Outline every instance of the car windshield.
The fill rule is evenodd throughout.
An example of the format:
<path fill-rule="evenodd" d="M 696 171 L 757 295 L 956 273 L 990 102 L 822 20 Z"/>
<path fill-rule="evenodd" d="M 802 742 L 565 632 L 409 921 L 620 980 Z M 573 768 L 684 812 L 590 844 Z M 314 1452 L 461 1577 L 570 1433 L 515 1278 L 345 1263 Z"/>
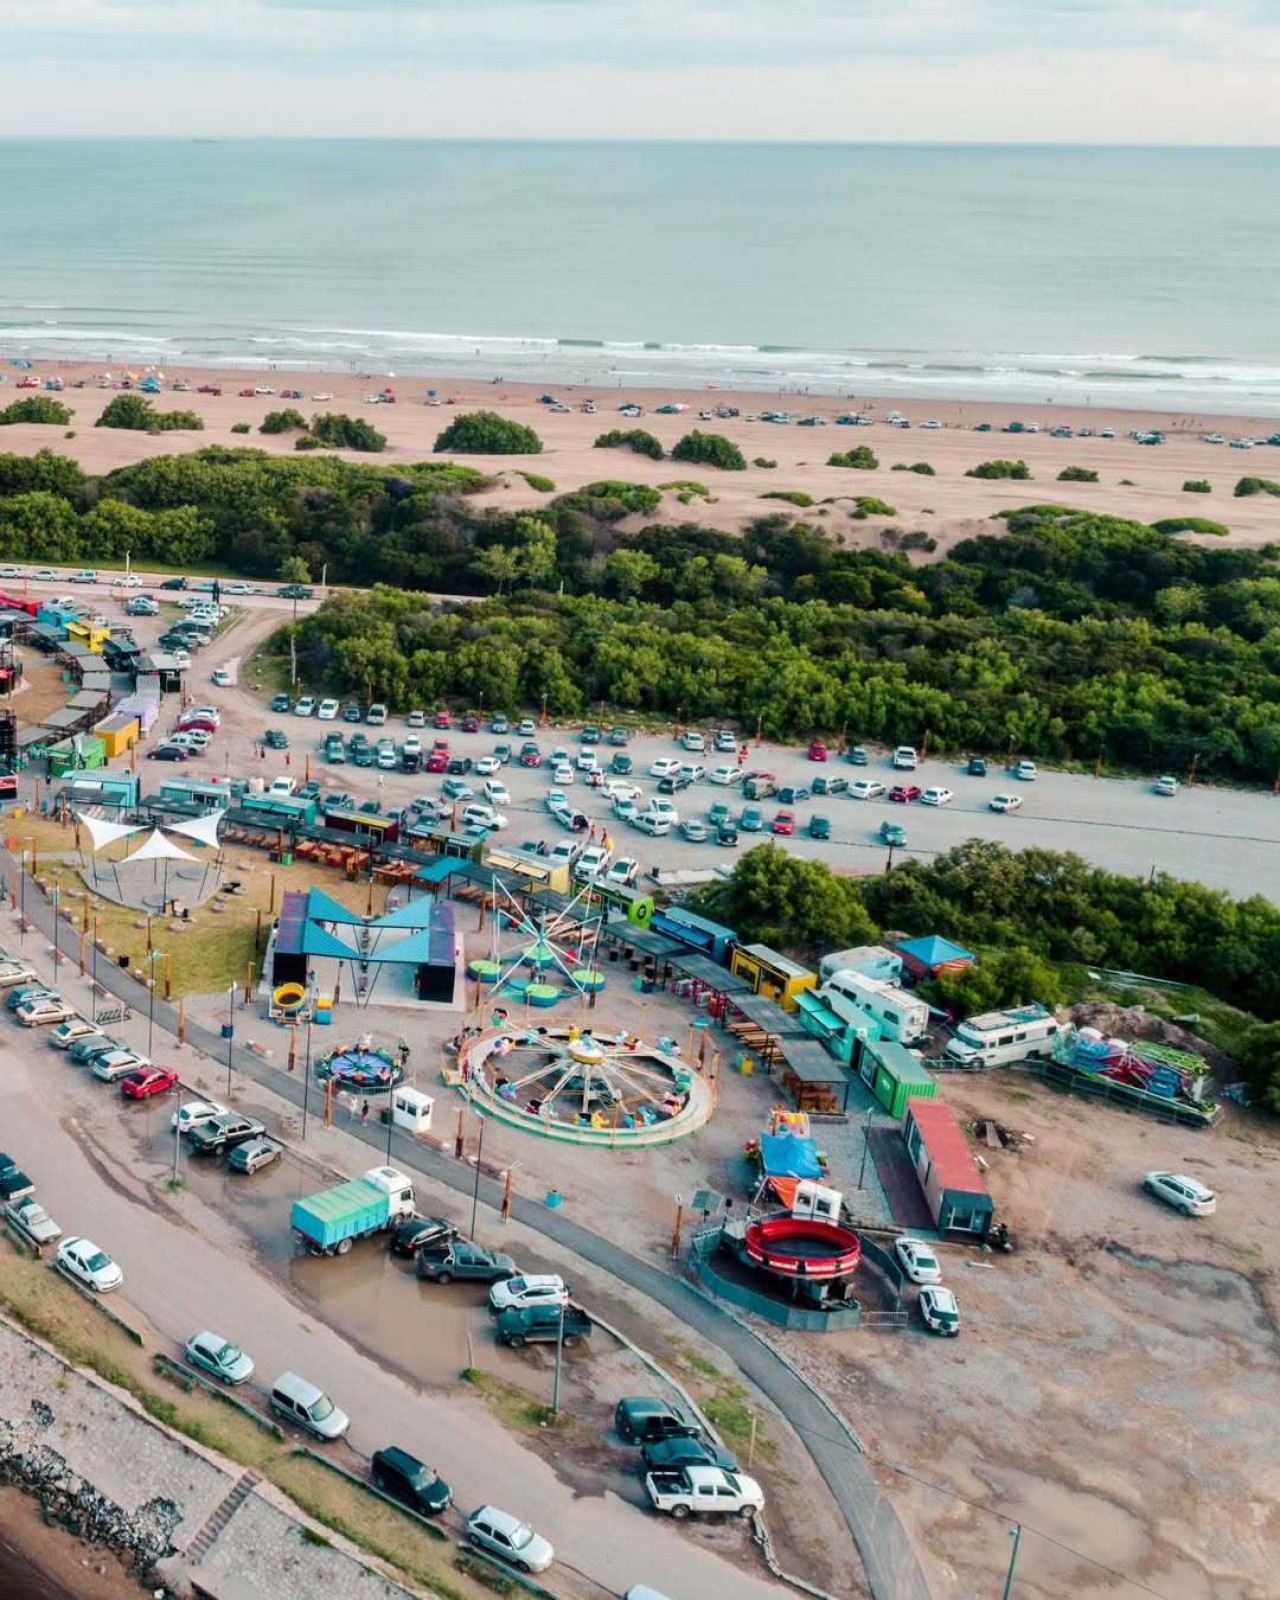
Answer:
<path fill-rule="evenodd" d="M 519 1550 L 526 1548 L 532 1541 L 534 1536 L 531 1528 L 526 1525 L 520 1525 L 510 1534 L 510 1541 L 513 1548 Z"/>
<path fill-rule="evenodd" d="M 317 1422 L 324 1421 L 332 1415 L 335 1409 L 332 1401 L 326 1396 L 322 1396 L 309 1409 L 308 1414 L 312 1420 Z"/>
<path fill-rule="evenodd" d="M 110 1258 L 104 1253 L 99 1250 L 85 1260 L 86 1270 L 93 1272 L 98 1272 L 110 1266 Z"/>
<path fill-rule="evenodd" d="M 914 1253 L 916 1263 L 919 1268 L 929 1270 L 937 1267 L 937 1260 L 928 1250 L 917 1248 Z"/>
<path fill-rule="evenodd" d="M 526 1280 L 522 1277 L 517 1277 L 510 1280 L 506 1286 L 509 1293 L 513 1295 L 518 1295 L 524 1292 L 528 1286 Z"/>
<path fill-rule="evenodd" d="M 233 1365 L 242 1359 L 242 1353 L 240 1349 L 231 1343 L 225 1343 L 218 1350 L 215 1358 L 218 1364 L 225 1367 Z"/>

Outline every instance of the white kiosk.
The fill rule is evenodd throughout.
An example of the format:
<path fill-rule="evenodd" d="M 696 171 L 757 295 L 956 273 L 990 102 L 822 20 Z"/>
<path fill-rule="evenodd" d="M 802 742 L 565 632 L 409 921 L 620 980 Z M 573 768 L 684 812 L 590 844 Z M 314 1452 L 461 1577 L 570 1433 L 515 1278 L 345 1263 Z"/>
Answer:
<path fill-rule="evenodd" d="M 392 1091 L 392 1120 L 394 1126 L 402 1128 L 416 1136 L 427 1135 L 431 1130 L 434 1101 L 432 1097 L 414 1088 L 402 1086 Z"/>

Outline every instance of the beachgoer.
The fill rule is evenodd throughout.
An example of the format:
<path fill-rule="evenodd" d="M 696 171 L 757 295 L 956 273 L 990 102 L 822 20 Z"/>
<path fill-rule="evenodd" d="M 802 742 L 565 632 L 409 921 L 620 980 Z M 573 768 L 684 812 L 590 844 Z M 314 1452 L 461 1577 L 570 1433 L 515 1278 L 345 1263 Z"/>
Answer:
<path fill-rule="evenodd" d="M 366 1098 L 361 1108 L 361 1120 L 362 1126 L 367 1126 L 370 1116 L 370 1104 Z"/>

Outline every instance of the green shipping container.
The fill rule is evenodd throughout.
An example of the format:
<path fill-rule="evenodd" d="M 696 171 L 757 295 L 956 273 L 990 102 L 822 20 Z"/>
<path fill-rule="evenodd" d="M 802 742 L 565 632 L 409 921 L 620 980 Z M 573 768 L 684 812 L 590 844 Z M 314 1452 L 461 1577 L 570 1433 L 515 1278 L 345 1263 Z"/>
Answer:
<path fill-rule="evenodd" d="M 872 1089 L 876 1097 L 895 1120 L 901 1120 L 908 1100 L 915 1097 L 929 1099 L 937 1097 L 937 1084 L 935 1078 L 910 1052 L 897 1042 L 882 1041 L 868 1044 L 864 1047 L 876 1062 Z"/>

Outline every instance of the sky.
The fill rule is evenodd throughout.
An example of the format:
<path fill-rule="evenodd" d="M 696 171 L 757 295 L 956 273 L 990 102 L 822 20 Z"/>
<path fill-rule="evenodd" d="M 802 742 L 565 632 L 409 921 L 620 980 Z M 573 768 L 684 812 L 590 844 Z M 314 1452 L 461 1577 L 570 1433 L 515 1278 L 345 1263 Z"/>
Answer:
<path fill-rule="evenodd" d="M 665 138 L 1280 144 L 1280 0 L 912 0 L 0 0 L 0 60 L 6 72 L 0 134 L 189 134 L 567 138 Z"/>

